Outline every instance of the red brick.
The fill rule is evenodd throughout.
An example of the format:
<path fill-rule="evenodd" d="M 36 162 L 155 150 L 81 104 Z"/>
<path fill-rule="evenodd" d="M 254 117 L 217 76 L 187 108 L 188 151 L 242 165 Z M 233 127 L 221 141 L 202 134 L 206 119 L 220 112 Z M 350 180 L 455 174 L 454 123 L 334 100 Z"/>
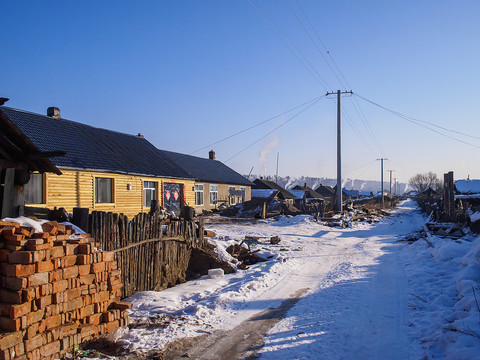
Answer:
<path fill-rule="evenodd" d="M 101 291 L 103 292 L 99 292 L 93 295 L 93 298 L 95 303 L 104 302 L 110 299 L 109 298 L 110 293 L 107 291 Z"/>
<path fill-rule="evenodd" d="M 0 301 L 11 304 L 20 304 L 23 302 L 22 299 L 22 292 L 20 291 L 11 291 L 4 289 L 0 289 Z"/>
<path fill-rule="evenodd" d="M 0 329 L 7 331 L 19 331 L 21 328 L 21 320 L 20 318 L 12 319 L 4 317 L 0 317 Z"/>
<path fill-rule="evenodd" d="M 51 295 L 47 295 L 39 298 L 35 300 L 36 305 L 39 309 L 43 309 L 47 306 L 52 304 L 52 297 Z"/>
<path fill-rule="evenodd" d="M 79 288 L 73 288 L 75 289 L 70 289 L 65 292 L 66 297 L 66 301 L 71 300 L 73 299 L 81 296 L 81 289 Z"/>
<path fill-rule="evenodd" d="M 71 311 L 79 308 L 83 306 L 83 299 L 80 297 L 71 300 L 65 303 L 64 308 L 65 311 Z"/>
<path fill-rule="evenodd" d="M 82 285 L 85 284 L 90 285 L 88 284 L 92 284 L 95 280 L 95 274 L 90 274 L 86 275 L 80 276 L 80 281 Z"/>
<path fill-rule="evenodd" d="M 49 249 L 53 246 L 49 243 L 44 243 L 46 244 L 32 245 L 28 245 L 27 244 L 26 249 L 30 251 L 45 250 Z"/>
<path fill-rule="evenodd" d="M 52 282 L 58 281 L 63 279 L 63 270 L 61 269 L 57 269 L 59 270 L 55 270 L 49 273 L 49 281 Z"/>
<path fill-rule="evenodd" d="M 47 317 L 45 320 L 46 325 L 46 329 L 51 329 L 53 328 L 61 325 L 61 316 L 60 314 L 56 314 L 58 315 Z"/>
<path fill-rule="evenodd" d="M 68 281 L 66 280 L 59 280 L 61 281 L 57 281 L 52 284 L 53 286 L 53 288 L 52 292 L 55 293 L 62 292 L 66 290 L 68 285 Z"/>
<path fill-rule="evenodd" d="M 60 351 L 60 341 L 57 340 L 57 341 L 52 342 L 40 348 L 40 353 L 43 358 L 48 357 L 57 353 Z"/>
<path fill-rule="evenodd" d="M 43 231 L 49 233 L 50 235 L 54 235 L 57 233 L 58 229 L 58 223 L 55 221 L 48 221 L 50 222 L 43 223 L 42 226 Z"/>
<path fill-rule="evenodd" d="M 80 254 L 90 254 L 92 251 L 92 247 L 90 243 L 86 243 L 84 244 L 79 244 L 77 248 L 77 253 Z"/>
<path fill-rule="evenodd" d="M 20 223 L 12 221 L 10 221 L 0 220 L 0 226 L 5 227 L 12 227 L 16 228 L 20 227 Z"/>
<path fill-rule="evenodd" d="M 8 256 L 8 262 L 12 264 L 29 264 L 33 263 L 33 257 L 31 252 L 27 251 L 13 251 L 15 252 L 11 252 Z"/>
<path fill-rule="evenodd" d="M 31 237 L 33 238 L 40 239 L 38 238 L 43 239 L 47 238 L 51 235 L 49 233 L 41 232 L 37 233 L 33 233 Z"/>
<path fill-rule="evenodd" d="M 27 278 L 23 277 L 4 277 L 5 280 L 4 287 L 10 290 L 17 291 L 19 291 L 27 287 Z"/>
<path fill-rule="evenodd" d="M 114 261 L 115 259 L 115 253 L 110 251 L 107 251 L 103 252 L 103 261 L 107 262 Z"/>
<path fill-rule="evenodd" d="M 77 256 L 77 264 L 80 265 L 86 265 L 88 264 L 90 266 L 89 264 L 91 264 L 93 260 L 91 254 L 87 255 L 81 255 L 81 254 Z"/>
<path fill-rule="evenodd" d="M 37 287 L 29 287 L 22 289 L 22 298 L 23 302 L 26 302 L 31 301 L 35 299 L 39 296 L 39 292 Z"/>
<path fill-rule="evenodd" d="M 1 334 L 0 337 L 0 350 L 4 350 L 8 348 L 11 348 L 23 341 L 22 331 L 18 331 L 13 333 Z"/>
<path fill-rule="evenodd" d="M 55 246 L 50 249 L 50 254 L 52 258 L 57 258 L 65 256 L 65 251 L 63 247 L 64 246 Z"/>
<path fill-rule="evenodd" d="M 119 322 L 118 320 L 114 320 L 116 321 L 108 322 L 105 325 L 105 330 L 108 332 L 106 333 L 111 333 L 111 332 L 119 327 Z"/>
<path fill-rule="evenodd" d="M 68 267 L 73 266 L 77 263 L 77 256 L 75 255 L 68 255 L 70 256 L 66 256 L 61 259 L 61 267 L 64 268 Z"/>
<path fill-rule="evenodd" d="M 97 273 L 105 271 L 106 267 L 106 263 L 104 262 L 100 262 L 96 263 L 92 263 L 91 266 L 91 272 L 93 273 Z"/>
<path fill-rule="evenodd" d="M 23 304 L 12 305 L 8 305 L 9 317 L 13 319 L 18 318 L 29 313 L 31 310 L 31 302 L 27 302 Z"/>
<path fill-rule="evenodd" d="M 83 318 L 87 317 L 88 316 L 93 314 L 94 312 L 94 307 L 92 303 L 91 305 L 87 305 L 80 308 L 80 317 Z"/>
<path fill-rule="evenodd" d="M 42 272 L 40 273 L 36 273 L 32 275 L 28 276 L 28 286 L 37 286 L 41 285 L 46 284 L 49 282 L 49 273 L 47 272 Z"/>
<path fill-rule="evenodd" d="M 86 264 L 88 265 L 78 265 L 79 273 L 80 277 L 81 276 L 85 275 L 90 274 L 90 264 Z"/>
<path fill-rule="evenodd" d="M 11 234 L 7 233 L 4 231 L 2 231 L 1 236 L 8 242 L 13 242 L 14 245 L 16 241 L 17 242 L 20 241 L 25 240 L 25 236 L 20 234 Z"/>
<path fill-rule="evenodd" d="M 44 244 L 44 239 L 40 238 L 36 238 L 32 239 L 29 239 L 28 241 L 28 245 L 39 245 Z"/>
<path fill-rule="evenodd" d="M 0 262 L 8 262 L 8 256 L 10 252 L 11 251 L 9 251 L 5 249 L 0 249 Z"/>
<path fill-rule="evenodd" d="M 78 276 L 78 267 L 76 266 L 72 266 L 63 269 L 63 278 L 66 279 L 74 278 Z"/>
<path fill-rule="evenodd" d="M 109 271 L 117 270 L 117 261 L 112 261 L 108 263 L 107 270 L 107 271 L 111 272 Z"/>
<path fill-rule="evenodd" d="M 38 334 L 39 326 L 39 322 L 28 325 L 28 326 L 26 330 L 25 338 L 28 339 L 30 339 L 34 337 L 34 336 Z"/>
<path fill-rule="evenodd" d="M 43 310 L 44 309 L 32 312 L 31 312 L 25 316 L 27 316 L 27 325 L 29 325 L 40 322 L 43 319 L 45 311 Z"/>
<path fill-rule="evenodd" d="M 30 339 L 24 341 L 25 347 L 25 349 L 27 353 L 33 350 L 42 346 L 43 342 L 43 338 L 41 334 L 39 334 Z"/>
<path fill-rule="evenodd" d="M 131 309 L 133 305 L 133 303 L 127 302 L 112 302 L 111 304 L 111 308 L 115 309 L 124 310 Z"/>
<path fill-rule="evenodd" d="M 77 245 L 65 245 L 63 246 L 65 253 L 65 255 L 75 255 L 77 251 Z"/>
<path fill-rule="evenodd" d="M 30 231 L 23 227 L 20 227 L 15 229 L 15 233 L 18 234 L 24 235 L 26 237 L 30 237 Z"/>
<path fill-rule="evenodd" d="M 35 273 L 35 265 L 31 264 L 27 265 L 17 264 L 10 264 L 8 265 L 7 266 L 7 276 L 16 277 L 22 277 L 30 275 Z"/>
<path fill-rule="evenodd" d="M 43 261 L 35 264 L 36 266 L 36 271 L 37 273 L 41 273 L 48 272 L 54 270 L 54 267 L 52 261 Z"/>

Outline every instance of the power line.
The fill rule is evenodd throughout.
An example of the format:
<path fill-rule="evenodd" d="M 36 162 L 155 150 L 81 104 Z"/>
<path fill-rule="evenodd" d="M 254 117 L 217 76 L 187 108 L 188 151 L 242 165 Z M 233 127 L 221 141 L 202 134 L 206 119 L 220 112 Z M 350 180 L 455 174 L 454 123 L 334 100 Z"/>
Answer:
<path fill-rule="evenodd" d="M 432 128 L 422 124 L 423 123 L 429 124 L 429 125 L 437 127 L 443 130 L 453 132 L 461 135 L 470 137 L 480 139 L 480 138 L 470 135 L 454 130 L 442 127 L 433 123 L 428 122 L 416 119 L 402 114 L 396 111 L 392 110 L 373 101 L 361 96 L 357 94 L 353 94 L 365 101 L 380 108 L 389 112 L 403 119 L 441 135 L 461 143 L 475 147 L 480 149 L 480 146 L 475 145 L 473 144 L 443 133 Z"/>
<path fill-rule="evenodd" d="M 270 121 L 280 117 L 292 111 L 310 103 L 317 100 L 321 100 L 320 99 L 325 96 L 323 94 L 322 96 L 315 98 L 304 103 L 300 105 L 294 107 L 268 119 L 262 121 L 256 124 L 235 133 L 203 147 L 188 154 L 190 154 L 190 155 L 198 152 L 217 144 L 234 137 L 247 131 L 264 124 Z"/>
<path fill-rule="evenodd" d="M 271 29 L 275 34 L 284 44 L 303 66 L 322 87 L 327 91 L 330 87 L 320 74 L 316 70 L 313 66 L 305 57 L 301 51 L 300 51 L 278 23 L 263 5 L 260 0 L 256 0 L 280 30 L 289 41 L 299 54 L 303 57 L 305 61 L 303 61 L 286 41 L 282 37 L 272 25 L 260 11 L 251 1 L 252 0 L 247 0 L 257 13 Z M 309 67 L 304 63 L 306 62 L 317 74 L 316 76 Z"/>
<path fill-rule="evenodd" d="M 316 100 L 316 101 L 306 107 L 279 125 L 269 132 L 252 143 L 225 161 L 225 163 L 231 160 L 257 143 L 283 126 L 314 105 L 319 102 L 322 98 L 327 97 L 324 95 Z"/>

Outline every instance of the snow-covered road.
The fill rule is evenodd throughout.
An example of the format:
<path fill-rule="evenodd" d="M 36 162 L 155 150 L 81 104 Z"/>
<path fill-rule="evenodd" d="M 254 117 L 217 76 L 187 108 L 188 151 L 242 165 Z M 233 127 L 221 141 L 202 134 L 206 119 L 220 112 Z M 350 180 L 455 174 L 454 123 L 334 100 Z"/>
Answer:
<path fill-rule="evenodd" d="M 231 359 L 234 345 L 212 347 L 225 334 L 242 334 L 238 341 L 244 341 L 243 349 L 237 358 L 246 358 L 255 354 L 263 359 L 415 359 L 434 356 L 440 359 L 452 334 L 442 329 L 443 324 L 434 324 L 439 328 L 437 337 L 431 338 L 429 320 L 434 316 L 441 319 L 445 312 L 425 305 L 429 295 L 434 301 L 437 288 L 455 286 L 455 274 L 445 278 L 448 284 L 438 281 L 435 273 L 444 263 L 436 261 L 437 253 L 450 261 L 460 261 L 447 256 L 437 247 L 434 253 L 422 239 L 411 245 L 398 241 L 401 236 L 422 228 L 423 218 L 412 201 L 405 201 L 394 211 L 393 215 L 375 224 L 357 223 L 350 229 L 334 229 L 320 225 L 307 216 L 300 216 L 261 221 L 254 224 L 236 223 L 215 224 L 208 227 L 217 233 L 215 240 L 220 256 L 228 257 L 224 249 L 231 244 L 240 242 L 246 236 L 261 236 L 264 240 L 255 245 L 266 256 L 272 256 L 270 260 L 216 279 L 201 278 L 160 292 L 145 292 L 137 294 L 130 299 L 134 304 L 132 315 L 134 322 L 150 321 L 161 325 L 131 329 L 122 340 L 134 350 L 160 349 L 171 340 L 208 334 L 208 338 L 191 350 L 191 354 L 202 354 L 208 358 Z M 258 341 L 248 344 L 248 327 L 254 328 L 255 320 L 265 320 L 269 311 L 281 313 L 282 317 L 259 325 L 255 330 L 262 332 L 264 346 L 258 346 Z M 453 245 L 449 239 L 445 246 L 455 246 L 455 256 L 464 255 L 471 248 L 472 240 Z M 467 359 L 473 344 L 455 339 L 456 344 L 461 343 L 467 355 L 453 358 Z M 271 245 L 267 239 L 276 234 L 282 239 L 279 245 Z M 461 260 L 468 266 L 475 267 L 474 261 Z M 421 284 L 425 282 L 435 283 L 435 289 Z M 452 321 L 465 315 L 450 315 Z M 291 297 L 299 297 L 298 301 L 288 302 Z M 428 277 L 421 279 L 422 273 L 427 270 Z M 450 306 L 456 304 L 451 295 Z M 449 262 L 446 266 L 450 270 L 453 265 Z M 477 252 L 469 255 L 473 260 Z"/>

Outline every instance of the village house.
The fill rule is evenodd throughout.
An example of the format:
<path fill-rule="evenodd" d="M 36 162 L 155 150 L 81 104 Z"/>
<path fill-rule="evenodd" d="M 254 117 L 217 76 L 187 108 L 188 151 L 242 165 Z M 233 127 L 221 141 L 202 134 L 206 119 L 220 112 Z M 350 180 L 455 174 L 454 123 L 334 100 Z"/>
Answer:
<path fill-rule="evenodd" d="M 63 173 L 34 173 L 25 187 L 25 205 L 49 208 L 65 208 L 67 212 L 72 212 L 75 207 L 87 208 L 91 211 L 95 210 L 119 213 L 132 217 L 138 213 L 149 211 L 153 199 L 170 211 L 178 214 L 184 205 L 195 206 L 195 180 L 187 171 L 173 161 L 149 142 L 140 134 L 136 136 L 90 126 L 61 118 L 59 108 L 48 108 L 47 116 L 1 106 L 0 113 L 11 121 L 42 151 L 62 150 L 66 152 L 65 156 L 52 158 L 51 162 Z"/>
<path fill-rule="evenodd" d="M 191 178 L 195 180 L 194 190 L 195 194 L 195 210 L 197 214 L 206 211 L 210 211 L 216 209 L 220 206 L 231 206 L 251 200 L 251 188 L 253 184 L 243 176 L 219 161 L 215 159 L 215 152 L 211 149 L 208 159 L 164 150 L 160 150 L 164 157 L 174 162 L 187 172 Z"/>
<path fill-rule="evenodd" d="M 334 197 L 335 193 L 335 189 L 333 187 L 326 185 L 320 184 L 315 190 L 315 191 L 324 197 L 329 199 Z"/>
<path fill-rule="evenodd" d="M 276 193 L 270 192 L 271 193 L 263 192 L 257 192 L 256 195 L 257 197 L 270 195 L 268 196 L 273 197 L 286 202 L 292 205 L 296 197 L 293 194 L 274 182 L 269 180 L 266 180 L 262 178 L 254 180 L 253 185 L 254 183 L 253 189 L 262 190 L 276 190 Z"/>

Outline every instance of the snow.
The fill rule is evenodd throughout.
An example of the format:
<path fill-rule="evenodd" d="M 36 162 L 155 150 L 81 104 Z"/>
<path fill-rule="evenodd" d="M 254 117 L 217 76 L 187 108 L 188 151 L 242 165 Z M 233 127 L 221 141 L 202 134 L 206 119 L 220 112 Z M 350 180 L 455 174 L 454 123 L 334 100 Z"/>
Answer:
<path fill-rule="evenodd" d="M 480 194 L 480 180 L 458 180 L 455 182 L 455 186 L 458 193 L 463 194 Z"/>
<path fill-rule="evenodd" d="M 431 236 L 434 249 L 421 239 L 411 244 L 400 240 L 407 234 L 420 229 L 425 220 L 412 200 L 405 200 L 392 215 L 376 224 L 356 223 L 345 229 L 329 228 L 304 215 L 263 220 L 252 223 L 229 223 L 209 225 L 209 229 L 216 232 L 217 237 L 209 240 L 217 244 L 217 253 L 227 261 L 235 261 L 225 250 L 228 245 L 241 242 L 247 236 L 259 236 L 259 242 L 251 247 L 270 260 L 222 277 L 211 278 L 207 276 L 158 292 L 140 292 L 127 299 L 134 304 L 131 314 L 133 327 L 121 337 L 121 341 L 133 350 L 143 351 L 158 348 L 175 339 L 232 329 L 265 309 L 279 307 L 283 301 L 301 293 L 303 294 L 282 319 L 271 328 L 265 338 L 265 344 L 259 351 L 260 359 L 438 359 L 475 359 L 480 352 L 480 313 L 474 298 L 480 299 L 480 238 L 470 234 L 458 240 Z M 282 241 L 277 245 L 270 245 L 270 236 L 279 236 Z"/>
<path fill-rule="evenodd" d="M 251 189 L 251 197 L 254 198 L 270 198 L 275 196 L 278 192 L 278 190 L 272 189 Z"/>

